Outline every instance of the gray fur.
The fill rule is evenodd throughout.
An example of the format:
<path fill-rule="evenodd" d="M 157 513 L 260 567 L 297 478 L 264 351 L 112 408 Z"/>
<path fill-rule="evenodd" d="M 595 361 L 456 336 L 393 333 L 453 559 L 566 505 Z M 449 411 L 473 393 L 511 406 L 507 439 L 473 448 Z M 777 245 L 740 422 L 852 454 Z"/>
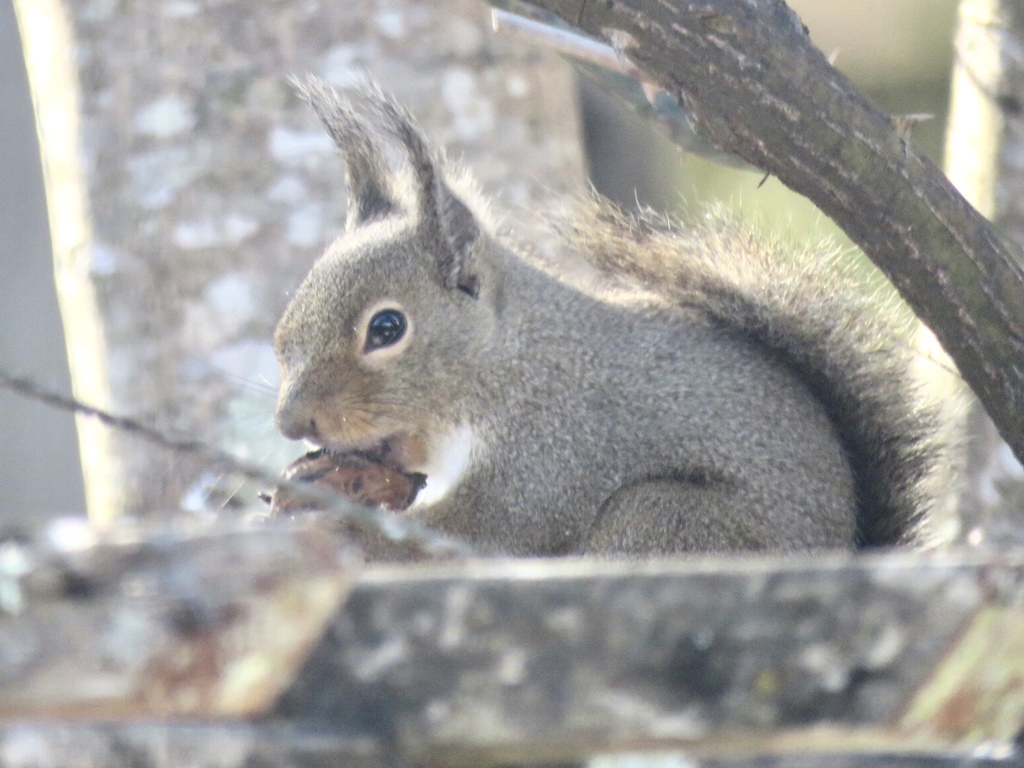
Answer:
<path fill-rule="evenodd" d="M 364 216 L 319 259 L 291 302 L 274 337 L 284 376 L 276 420 L 285 434 L 342 449 L 401 434 L 407 446 L 421 446 L 460 424 L 473 430 L 477 442 L 471 467 L 445 497 L 408 515 L 488 549 L 518 555 L 585 553 L 654 554 L 686 551 L 793 550 L 887 546 L 912 541 L 933 502 L 924 483 L 944 466 L 936 406 L 927 402 L 912 380 L 911 332 L 868 302 L 828 255 L 789 254 L 720 216 L 689 229 L 652 217 L 630 218 L 597 199 L 582 204 L 576 218 L 551 230 L 567 259 L 586 259 L 601 276 L 593 282 L 556 277 L 515 247 L 491 235 L 450 187 L 410 117 L 372 87 L 360 91 L 372 119 L 358 119 L 324 86 L 309 86 L 305 93 L 348 158 L 351 201 L 357 207 L 401 182 L 381 161 L 374 124 L 407 149 L 413 181 L 411 210 L 388 209 L 386 216 Z M 399 307 L 411 319 L 411 334 L 400 354 L 371 359 L 358 342 L 368 309 L 383 303 Z"/>
<path fill-rule="evenodd" d="M 334 91 L 319 79 L 309 76 L 304 80 L 294 79 L 292 83 L 300 97 L 310 104 L 321 120 L 335 144 L 345 157 L 347 169 L 347 182 L 351 194 L 346 228 L 350 230 L 375 219 L 385 218 L 399 211 L 399 207 L 387 169 L 387 162 L 377 143 L 370 128 L 349 105 L 338 99 Z"/>

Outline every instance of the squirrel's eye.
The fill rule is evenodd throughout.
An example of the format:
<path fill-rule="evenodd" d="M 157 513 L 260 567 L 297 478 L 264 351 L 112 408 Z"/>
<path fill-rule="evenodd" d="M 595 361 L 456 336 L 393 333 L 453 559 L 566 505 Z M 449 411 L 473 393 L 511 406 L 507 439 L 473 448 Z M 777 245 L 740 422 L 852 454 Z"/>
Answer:
<path fill-rule="evenodd" d="M 371 351 L 390 346 L 398 342 L 404 336 L 407 326 L 407 320 L 402 312 L 392 309 L 386 309 L 378 312 L 369 321 L 364 351 Z"/>

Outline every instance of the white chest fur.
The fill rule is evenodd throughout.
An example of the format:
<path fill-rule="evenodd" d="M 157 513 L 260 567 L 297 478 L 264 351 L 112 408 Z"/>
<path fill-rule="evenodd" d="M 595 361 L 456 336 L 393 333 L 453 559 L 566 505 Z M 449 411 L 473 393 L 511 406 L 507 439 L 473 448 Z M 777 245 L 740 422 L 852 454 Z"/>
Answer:
<path fill-rule="evenodd" d="M 465 425 L 459 425 L 433 440 L 428 448 L 428 457 L 423 466 L 410 469 L 424 473 L 427 478 L 425 487 L 419 493 L 412 508 L 427 507 L 436 503 L 445 497 L 459 482 L 471 466 L 475 453 L 480 449 L 479 443 L 472 429 Z"/>

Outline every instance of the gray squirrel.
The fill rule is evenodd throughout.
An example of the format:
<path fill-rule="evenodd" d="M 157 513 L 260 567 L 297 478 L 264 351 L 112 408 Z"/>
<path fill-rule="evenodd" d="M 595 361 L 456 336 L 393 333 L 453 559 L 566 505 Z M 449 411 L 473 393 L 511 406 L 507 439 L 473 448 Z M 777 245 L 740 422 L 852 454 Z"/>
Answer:
<path fill-rule="evenodd" d="M 788 551 L 887 547 L 918 542 L 948 455 L 940 409 L 915 381 L 912 329 L 867 299 L 830 253 L 795 253 L 711 213 L 690 228 L 649 215 L 627 215 L 595 196 L 582 202 L 572 220 L 551 223 L 551 235 L 566 260 L 586 262 L 589 276 L 566 276 L 494 233 L 475 194 L 466 192 L 405 110 L 368 84 L 347 101 L 312 77 L 299 87 L 346 159 L 349 197 L 346 230 L 308 272 L 275 331 L 275 346 L 283 373 L 275 421 L 285 437 L 309 441 L 335 453 L 357 452 L 397 471 L 425 474 L 425 485 L 404 515 L 489 551 L 519 556 L 638 555 L 717 551 Z M 403 149 L 408 167 L 393 171 L 387 159 L 388 144 Z"/>

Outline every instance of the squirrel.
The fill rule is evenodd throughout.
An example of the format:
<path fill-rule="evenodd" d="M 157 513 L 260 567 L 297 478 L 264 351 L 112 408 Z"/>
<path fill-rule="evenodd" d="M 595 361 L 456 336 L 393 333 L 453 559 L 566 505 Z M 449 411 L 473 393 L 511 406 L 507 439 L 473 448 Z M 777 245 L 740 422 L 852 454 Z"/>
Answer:
<path fill-rule="evenodd" d="M 313 266 L 288 305 L 273 337 L 283 376 L 275 417 L 280 433 L 336 453 L 357 452 L 395 470 L 425 476 L 426 483 L 404 515 L 490 552 L 515 556 L 596 555 L 640 556 L 690 552 L 848 550 L 919 543 L 948 453 L 940 409 L 915 380 L 912 330 L 866 296 L 832 252 L 798 253 L 758 236 L 724 215 L 708 214 L 691 227 L 649 214 L 626 214 L 593 193 L 568 221 L 552 222 L 551 235 L 567 262 L 582 261 L 590 272 L 566 274 L 494 231 L 483 203 L 427 140 L 408 113 L 371 83 L 345 99 L 314 77 L 297 85 L 346 159 L 349 200 L 345 231 Z M 404 151 L 404 168 L 390 168 L 387 147 Z"/>

